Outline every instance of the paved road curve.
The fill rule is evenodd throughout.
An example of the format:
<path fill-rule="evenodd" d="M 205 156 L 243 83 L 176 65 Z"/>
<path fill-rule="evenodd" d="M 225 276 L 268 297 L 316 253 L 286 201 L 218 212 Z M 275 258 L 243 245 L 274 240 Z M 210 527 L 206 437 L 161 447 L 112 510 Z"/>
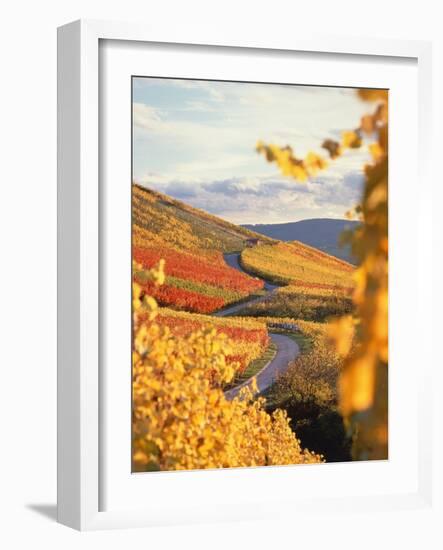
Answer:
<path fill-rule="evenodd" d="M 212 314 L 213 316 L 222 317 L 228 316 L 232 315 L 245 308 L 246 305 L 253 304 L 259 302 L 267 301 L 266 300 L 273 291 L 269 291 L 266 295 L 253 298 L 239 302 L 227 307 Z"/>
<path fill-rule="evenodd" d="M 246 273 L 241 266 L 240 261 L 240 253 L 234 253 L 230 254 L 224 254 L 224 258 L 226 263 L 231 267 L 241 272 Z M 266 281 L 262 279 L 264 283 L 264 290 L 272 291 L 280 286 Z"/>
<path fill-rule="evenodd" d="M 256 376 L 257 383 L 259 391 L 262 392 L 270 386 L 278 375 L 284 373 L 287 369 L 290 363 L 299 355 L 300 351 L 298 344 L 293 340 L 285 335 L 274 333 L 269 333 L 270 338 L 277 348 L 276 355 Z M 213 315 L 221 317 L 232 315 L 243 308 L 246 304 L 250 304 L 266 300 L 275 290 L 279 286 L 264 280 L 264 289 L 268 291 L 264 296 L 256 297 L 228 307 L 213 314 Z M 224 257 L 227 264 L 231 267 L 245 273 L 240 264 L 240 254 L 236 253 L 232 254 L 225 254 Z M 250 379 L 226 392 L 225 394 L 228 399 L 233 399 L 238 393 L 242 387 L 250 383 Z"/>
<path fill-rule="evenodd" d="M 278 375 L 284 373 L 287 369 L 290 363 L 299 355 L 300 351 L 298 344 L 293 340 L 287 336 L 275 333 L 270 333 L 271 341 L 277 346 L 277 352 L 274 358 L 256 375 L 257 385 L 260 393 L 272 385 Z M 250 383 L 251 378 L 242 384 L 226 392 L 225 395 L 228 399 L 232 399 L 237 395 L 241 388 Z"/>
<path fill-rule="evenodd" d="M 220 317 L 229 316 L 243 309 L 246 304 L 253 304 L 259 302 L 265 301 L 273 291 L 279 287 L 279 286 L 266 281 L 262 279 L 264 283 L 264 288 L 267 292 L 267 294 L 234 304 L 216 312 L 213 315 Z M 224 254 L 225 262 L 231 267 L 243 273 L 247 274 L 240 265 L 240 253 Z"/>

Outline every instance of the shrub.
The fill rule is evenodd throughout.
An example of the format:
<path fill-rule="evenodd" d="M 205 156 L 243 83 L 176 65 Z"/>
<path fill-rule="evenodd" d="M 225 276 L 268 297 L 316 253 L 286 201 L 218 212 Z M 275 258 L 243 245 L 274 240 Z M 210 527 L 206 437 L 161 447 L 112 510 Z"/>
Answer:
<path fill-rule="evenodd" d="M 273 316 L 278 317 L 288 317 L 320 322 L 324 321 L 330 317 L 347 314 L 353 311 L 353 304 L 351 299 L 341 296 L 336 296 L 332 295 L 326 296 L 308 295 L 300 293 L 278 292 L 273 294 L 265 300 L 247 306 L 242 310 L 242 314 L 260 317 L 269 317 Z"/>
<path fill-rule="evenodd" d="M 246 388 L 232 402 L 225 399 L 222 385 L 231 382 L 236 368 L 226 362 L 226 355 L 232 352 L 229 338 L 213 329 L 195 331 L 187 336 L 174 336 L 168 328 L 157 325 L 158 308 L 154 299 L 143 295 L 140 286 L 135 283 L 133 291 L 134 331 L 133 358 L 133 471 L 164 470 L 317 463 L 322 461 L 322 457 L 303 448 L 291 429 L 286 412 L 278 409 L 269 414 L 264 408 L 264 398 L 253 399 L 254 389 Z M 153 284 L 165 281 L 161 266 L 153 274 Z"/>
<path fill-rule="evenodd" d="M 350 460 L 351 439 L 347 434 L 344 426 L 343 419 L 338 410 L 338 401 L 337 386 L 340 374 L 341 360 L 328 341 L 327 327 L 316 327 L 312 325 L 305 325 L 304 329 L 312 339 L 312 346 L 309 352 L 298 357 L 291 365 L 284 375 L 279 378 L 272 391 L 272 402 L 285 409 L 291 419 L 291 426 L 303 444 L 325 456 L 327 461 L 341 461 Z"/>

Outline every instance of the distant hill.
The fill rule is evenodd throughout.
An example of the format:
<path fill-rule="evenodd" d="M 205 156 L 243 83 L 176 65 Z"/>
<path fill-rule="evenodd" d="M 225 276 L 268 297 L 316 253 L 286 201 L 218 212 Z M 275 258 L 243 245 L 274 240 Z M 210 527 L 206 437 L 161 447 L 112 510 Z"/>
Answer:
<path fill-rule="evenodd" d="M 352 257 L 351 252 L 349 247 L 340 247 L 338 243 L 339 237 L 344 229 L 351 229 L 357 226 L 360 222 L 356 221 L 329 219 L 311 219 L 297 222 L 284 223 L 280 224 L 245 224 L 243 227 L 271 238 L 283 241 L 291 241 L 296 240 L 308 245 L 319 249 L 327 253 L 336 257 L 355 264 L 356 260 Z"/>

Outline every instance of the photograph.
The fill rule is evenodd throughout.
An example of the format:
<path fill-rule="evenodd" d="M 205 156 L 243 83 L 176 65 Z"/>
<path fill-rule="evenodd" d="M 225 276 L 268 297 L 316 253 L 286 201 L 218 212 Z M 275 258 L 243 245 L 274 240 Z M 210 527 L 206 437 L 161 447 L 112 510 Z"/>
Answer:
<path fill-rule="evenodd" d="M 128 295 L 132 292 L 132 351 L 127 367 L 132 377 L 132 473 L 268 466 L 305 465 L 388 459 L 388 90 L 295 84 L 182 79 L 132 75 L 131 94 L 132 128 L 132 176 L 120 184 L 131 186 L 132 264 Z"/>
<path fill-rule="evenodd" d="M 443 304 L 443 189 L 438 145 L 443 124 L 443 39 L 440 3 L 427 1 L 402 5 L 376 0 L 366 5 L 318 0 L 315 4 L 281 0 L 268 4 L 233 1 L 139 2 L 21 0 L 4 4 L 2 33 L 3 107 L 2 287 L 2 457 L 0 550 L 56 550 L 122 550 L 149 547 L 160 550 L 284 550 L 289 545 L 328 550 L 443 550 L 443 409 L 440 348 Z"/>

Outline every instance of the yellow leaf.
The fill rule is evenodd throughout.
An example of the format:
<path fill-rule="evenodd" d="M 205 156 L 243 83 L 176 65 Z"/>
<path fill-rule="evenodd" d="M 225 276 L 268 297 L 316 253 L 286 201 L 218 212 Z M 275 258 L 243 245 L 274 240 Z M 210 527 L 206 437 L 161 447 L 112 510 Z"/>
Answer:
<path fill-rule="evenodd" d="M 340 399 L 342 411 L 345 416 L 358 412 L 363 411 L 370 408 L 373 402 L 375 385 L 375 370 L 376 366 L 374 358 L 367 354 L 365 356 L 354 358 L 346 366 L 340 378 L 339 388 L 341 399 Z"/>
<path fill-rule="evenodd" d="M 334 343 L 336 351 L 340 356 L 345 357 L 348 355 L 351 348 L 354 334 L 354 322 L 352 316 L 344 316 L 335 321 L 330 323 L 328 327 L 329 336 Z"/>
<path fill-rule="evenodd" d="M 342 146 L 346 148 L 359 148 L 361 145 L 361 141 L 362 143 L 360 136 L 354 131 L 346 131 L 342 133 Z"/>
<path fill-rule="evenodd" d="M 374 160 L 377 161 L 384 156 L 384 152 L 382 148 L 378 142 L 373 143 L 369 145 L 369 150 Z"/>

